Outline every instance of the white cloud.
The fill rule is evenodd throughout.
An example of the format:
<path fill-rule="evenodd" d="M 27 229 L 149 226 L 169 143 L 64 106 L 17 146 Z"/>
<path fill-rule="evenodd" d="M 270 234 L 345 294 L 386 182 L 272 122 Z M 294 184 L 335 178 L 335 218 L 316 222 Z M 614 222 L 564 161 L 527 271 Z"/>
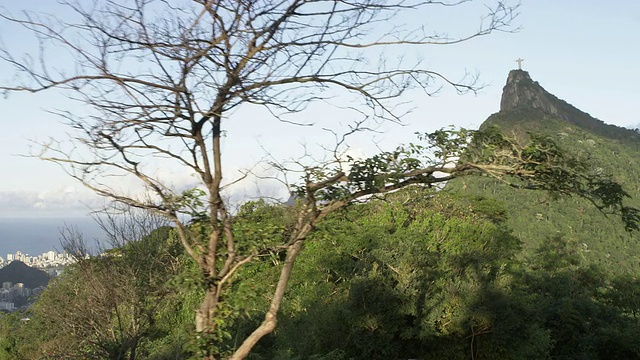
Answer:
<path fill-rule="evenodd" d="M 67 186 L 49 190 L 37 191 L 13 190 L 0 190 L 0 216 L 20 216 L 24 215 L 33 216 L 66 215 L 87 213 L 92 206 L 100 204 L 100 198 L 87 189 L 81 187 Z"/>

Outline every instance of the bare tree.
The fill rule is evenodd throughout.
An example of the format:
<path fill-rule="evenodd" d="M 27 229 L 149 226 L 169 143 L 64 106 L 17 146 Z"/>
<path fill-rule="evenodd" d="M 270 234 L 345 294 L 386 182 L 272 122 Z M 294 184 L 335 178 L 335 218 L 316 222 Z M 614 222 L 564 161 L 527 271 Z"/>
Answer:
<path fill-rule="evenodd" d="M 37 353 L 27 356 L 39 356 L 44 353 L 59 358 L 87 358 L 136 359 L 139 343 L 144 339 L 151 336 L 157 313 L 164 301 L 171 296 L 172 289 L 166 286 L 166 280 L 179 272 L 179 254 L 175 238 L 171 239 L 171 232 L 167 220 L 147 211 L 115 204 L 96 216 L 96 220 L 107 235 L 106 243 L 114 247 L 98 255 L 89 256 L 88 246 L 81 231 L 77 228 L 67 227 L 61 230 L 63 248 L 76 256 L 76 263 L 44 293 L 34 311 L 39 320 L 48 323 L 43 328 L 46 333 L 46 340 Z"/>
<path fill-rule="evenodd" d="M 484 173 L 502 179 L 508 175 L 519 179 L 514 186 L 536 179 L 536 169 L 523 167 L 527 156 L 509 151 L 511 162 L 489 157 L 451 165 L 465 150 L 473 133 L 441 132 L 423 139 L 428 145 L 401 149 L 358 162 L 345 161 L 340 155 L 348 135 L 367 128 L 370 121 L 401 121 L 402 111 L 397 107 L 406 91 L 414 86 L 429 92 L 446 83 L 460 92 L 476 90 L 475 82 L 456 82 L 435 71 L 423 68 L 420 62 L 406 64 L 382 57 L 373 66 L 371 56 L 420 46 L 454 44 L 498 31 L 508 31 L 518 8 L 497 0 L 482 18 L 476 32 L 456 37 L 398 26 L 401 16 L 410 12 L 427 12 L 434 7 L 453 8 L 466 5 L 467 1 L 395 0 L 256 0 L 170 0 L 101 1 L 85 2 L 62 2 L 73 16 L 69 22 L 45 15 L 27 14 L 21 17 L 0 13 L 2 19 L 22 26 L 37 36 L 41 43 L 40 61 L 20 58 L 3 49 L 0 56 L 23 76 L 0 88 L 8 92 L 23 91 L 36 92 L 56 88 L 84 105 L 82 117 L 70 111 L 58 111 L 77 132 L 71 149 L 60 147 L 58 142 L 47 143 L 39 157 L 61 164 L 70 175 L 98 194 L 127 205 L 156 212 L 173 221 L 183 247 L 199 266 L 205 296 L 194 317 L 197 334 L 205 339 L 214 332 L 218 307 L 229 281 L 241 267 L 267 252 L 280 251 L 287 254 L 267 313 L 261 325 L 235 350 L 232 359 L 243 359 L 262 337 L 273 331 L 294 262 L 311 230 L 326 216 L 356 200 L 418 183 L 433 184 L 463 175 Z M 223 198 L 224 185 L 231 183 L 223 165 L 222 145 L 225 124 L 235 120 L 233 110 L 245 105 L 261 105 L 280 121 L 304 124 L 296 115 L 315 102 L 328 101 L 340 95 L 358 100 L 350 106 L 358 116 L 347 134 L 339 134 L 329 162 L 314 164 L 280 165 L 280 170 L 300 170 L 302 181 L 295 189 L 299 200 L 295 225 L 284 234 L 281 243 L 243 251 L 228 202 Z M 174 188 L 153 171 L 157 165 L 197 175 L 197 186 L 184 192 Z M 44 52 L 50 46 L 65 49 L 73 60 L 73 65 L 63 69 L 50 65 Z M 192 234 L 183 216 L 207 220 L 209 231 L 205 240 Z M 113 179 L 134 178 L 145 187 L 145 195 L 121 189 Z M 208 352 L 203 357 L 213 359 L 215 354 Z M 434 176 L 439 170 L 447 176 Z M 569 193 L 577 189 L 563 188 Z"/>
<path fill-rule="evenodd" d="M 65 224 L 60 230 L 60 242 L 62 249 L 73 257 L 77 262 L 112 248 L 122 248 L 128 245 L 131 251 L 143 254 L 147 251 L 143 248 L 138 248 L 147 244 L 139 241 L 150 234 L 154 230 L 170 226 L 171 222 L 165 217 L 153 212 L 119 203 L 110 203 L 100 209 L 92 212 L 91 216 L 103 232 L 105 238 L 93 238 L 91 244 L 84 234 L 78 227 Z"/>
<path fill-rule="evenodd" d="M 83 232 L 78 227 L 65 224 L 65 226 L 59 229 L 60 235 L 60 244 L 63 251 L 67 253 L 77 262 L 91 256 L 92 253 Z"/>
<path fill-rule="evenodd" d="M 147 236 L 153 231 L 161 228 L 170 226 L 171 222 L 167 218 L 153 212 L 119 203 L 112 203 L 100 210 L 92 213 L 92 217 L 102 230 L 106 236 L 106 241 L 109 247 L 114 248 L 122 248 L 128 245 L 134 247 L 139 244 L 143 244 L 139 240 Z M 138 251 L 139 253 L 144 254 L 144 251 Z"/>

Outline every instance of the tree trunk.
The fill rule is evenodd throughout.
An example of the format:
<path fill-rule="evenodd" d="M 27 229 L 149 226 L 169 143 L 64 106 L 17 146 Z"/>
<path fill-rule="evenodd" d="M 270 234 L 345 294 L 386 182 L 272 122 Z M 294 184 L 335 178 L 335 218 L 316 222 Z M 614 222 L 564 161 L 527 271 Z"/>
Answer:
<path fill-rule="evenodd" d="M 196 311 L 196 316 L 195 323 L 196 331 L 199 337 L 207 339 L 213 331 L 213 323 L 212 321 L 217 303 L 217 300 L 215 288 L 208 287 L 203 300 L 200 306 Z M 209 349 L 205 349 L 205 354 L 202 360 L 215 360 L 215 356 L 209 352 Z"/>
<path fill-rule="evenodd" d="M 288 248 L 285 263 L 281 271 L 274 295 L 269 308 L 261 325 L 248 336 L 240 346 L 228 360 L 240 360 L 245 358 L 261 338 L 272 332 L 275 328 L 277 320 L 277 316 L 293 267 L 295 260 L 301 249 L 304 239 L 305 238 L 301 238 L 296 241 Z"/>
<path fill-rule="evenodd" d="M 139 340 L 137 337 L 133 340 L 133 344 L 132 342 L 129 358 L 129 360 L 135 360 L 136 358 L 136 351 Z"/>

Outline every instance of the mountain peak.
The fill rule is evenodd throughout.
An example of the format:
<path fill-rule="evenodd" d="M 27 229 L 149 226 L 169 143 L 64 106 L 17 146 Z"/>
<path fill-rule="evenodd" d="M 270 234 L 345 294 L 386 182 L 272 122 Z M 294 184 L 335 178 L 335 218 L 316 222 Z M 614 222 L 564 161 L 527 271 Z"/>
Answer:
<path fill-rule="evenodd" d="M 507 118 L 516 119 L 520 117 L 512 116 L 514 112 L 531 116 L 541 116 L 562 121 L 567 123 L 604 136 L 617 139 L 630 137 L 636 141 L 639 135 L 634 131 L 607 124 L 595 118 L 548 92 L 537 82 L 533 80 L 527 71 L 519 69 L 510 71 L 502 95 L 499 114 Z"/>
<path fill-rule="evenodd" d="M 549 93 L 536 82 L 532 80 L 528 72 L 523 70 L 511 70 L 508 76 L 507 82 L 503 90 L 500 108 L 501 111 L 506 111 L 518 108 L 524 107 L 541 110 L 549 115 L 553 115 L 561 118 L 567 120 L 566 115 L 562 110 L 562 105 L 556 97 Z"/>
<path fill-rule="evenodd" d="M 49 281 L 49 275 L 44 271 L 31 267 L 20 261 L 12 261 L 10 264 L 0 269 L 0 285 L 5 282 L 18 283 L 22 283 L 29 288 L 33 288 L 47 285 Z"/>
<path fill-rule="evenodd" d="M 519 69 L 515 69 L 510 71 L 507 79 L 507 84 L 520 82 L 521 81 L 526 81 L 533 82 L 528 72 L 524 70 Z"/>

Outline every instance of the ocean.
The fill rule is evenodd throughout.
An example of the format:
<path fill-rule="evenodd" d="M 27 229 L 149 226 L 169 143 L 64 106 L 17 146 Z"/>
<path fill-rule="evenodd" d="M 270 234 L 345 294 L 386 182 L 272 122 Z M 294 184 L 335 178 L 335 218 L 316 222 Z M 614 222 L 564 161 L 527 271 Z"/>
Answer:
<path fill-rule="evenodd" d="M 94 245 L 94 239 L 104 239 L 104 233 L 91 217 L 71 217 L 69 218 L 0 218 L 0 256 L 5 259 L 7 254 L 13 254 L 18 251 L 31 256 L 36 256 L 48 251 L 53 250 L 61 252 L 63 247 L 60 245 L 61 231 L 65 226 L 76 227 L 83 233 L 85 239 L 89 245 Z"/>

